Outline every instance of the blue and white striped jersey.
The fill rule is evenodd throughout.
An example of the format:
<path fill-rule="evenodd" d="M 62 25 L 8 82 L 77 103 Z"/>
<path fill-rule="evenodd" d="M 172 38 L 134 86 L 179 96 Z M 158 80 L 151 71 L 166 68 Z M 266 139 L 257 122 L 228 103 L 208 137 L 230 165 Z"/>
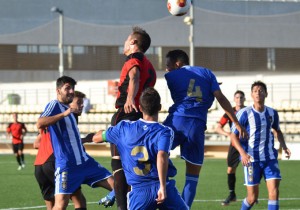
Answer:
<path fill-rule="evenodd" d="M 55 157 L 56 163 L 56 168 L 60 167 L 62 169 L 66 167 L 71 167 L 79 165 L 87 161 L 91 157 L 86 153 L 81 140 L 80 135 L 76 121 L 73 112 L 69 116 L 65 117 L 54 124 L 47 127 L 50 133 L 52 145 Z M 66 111 L 69 107 L 61 103 L 57 100 L 53 100 L 47 104 L 45 109 L 43 113 L 42 113 L 40 117 L 46 117 L 53 116 Z"/>
<path fill-rule="evenodd" d="M 277 130 L 275 131 L 280 130 L 279 121 L 279 117 L 277 111 L 272 108 L 265 106 L 264 111 L 260 112 L 256 111 L 253 106 L 249 106 L 242 109 L 237 113 L 237 117 L 240 123 L 247 131 L 249 135 L 249 140 L 241 139 L 240 138 L 241 144 L 246 152 L 252 157 L 251 160 L 253 162 L 273 160 L 271 159 L 277 159 L 278 153 L 274 146 L 274 136 L 271 129 Z M 238 135 L 240 134 L 233 123 L 231 131 Z"/>

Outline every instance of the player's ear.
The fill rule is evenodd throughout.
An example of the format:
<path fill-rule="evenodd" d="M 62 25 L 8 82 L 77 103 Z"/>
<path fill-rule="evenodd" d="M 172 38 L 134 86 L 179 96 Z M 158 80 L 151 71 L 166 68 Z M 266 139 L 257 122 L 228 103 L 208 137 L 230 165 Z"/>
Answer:
<path fill-rule="evenodd" d="M 143 111 L 141 105 L 139 105 L 139 109 L 142 113 Z"/>

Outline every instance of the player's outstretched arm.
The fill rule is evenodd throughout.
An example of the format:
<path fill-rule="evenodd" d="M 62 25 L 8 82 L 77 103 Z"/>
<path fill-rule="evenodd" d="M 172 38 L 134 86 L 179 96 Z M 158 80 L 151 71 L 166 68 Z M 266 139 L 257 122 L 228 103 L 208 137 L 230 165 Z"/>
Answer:
<path fill-rule="evenodd" d="M 168 154 L 164 151 L 159 151 L 157 155 L 157 167 L 160 184 L 160 186 L 159 190 L 157 194 L 158 196 L 156 200 L 158 204 L 163 203 L 166 198 L 167 198 L 166 189 L 166 183 L 168 167 Z"/>
<path fill-rule="evenodd" d="M 106 139 L 105 135 L 105 131 L 104 130 L 100 130 L 95 134 L 94 134 L 92 138 L 92 142 L 97 143 L 101 143 L 105 141 Z"/>
<path fill-rule="evenodd" d="M 241 156 L 241 161 L 244 166 L 247 166 L 250 162 L 250 157 L 245 151 L 242 147 L 239 141 L 238 137 L 235 133 L 231 133 L 230 137 L 232 145 L 236 148 Z"/>

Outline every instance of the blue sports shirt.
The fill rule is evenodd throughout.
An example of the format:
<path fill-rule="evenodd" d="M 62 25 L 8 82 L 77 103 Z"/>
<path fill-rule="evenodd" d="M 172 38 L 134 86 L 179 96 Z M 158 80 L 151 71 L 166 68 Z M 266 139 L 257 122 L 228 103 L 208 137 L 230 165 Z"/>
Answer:
<path fill-rule="evenodd" d="M 219 85 L 215 76 L 210 70 L 202 67 L 194 66 L 189 66 L 187 65 L 177 69 L 169 72 L 165 74 L 165 78 L 172 97 L 174 103 L 169 109 L 169 113 L 175 115 L 187 117 L 191 117 L 198 118 L 202 120 L 206 123 L 208 110 L 211 106 L 214 100 L 214 92 L 220 89 Z"/>
<path fill-rule="evenodd" d="M 255 110 L 253 106 L 249 106 L 242 109 L 237 113 L 237 117 L 240 123 L 247 131 L 249 135 L 249 140 L 240 139 L 241 144 L 246 152 L 252 157 L 251 160 L 253 162 L 273 160 L 271 159 L 277 159 L 278 153 L 274 146 L 274 136 L 271 129 L 277 130 L 275 131 L 280 130 L 279 121 L 279 117 L 277 111 L 271 108 L 266 106 L 263 112 L 259 112 Z M 238 135 L 240 134 L 233 123 L 231 131 Z"/>
<path fill-rule="evenodd" d="M 151 185 L 151 180 L 156 182 L 159 180 L 156 162 L 157 160 L 157 153 L 162 150 L 169 153 L 171 147 L 173 142 L 174 134 L 172 129 L 157 122 L 147 121 L 140 119 L 136 121 L 132 121 L 124 120 L 120 122 L 115 126 L 109 127 L 105 133 L 105 140 L 116 145 L 121 156 L 122 164 L 128 184 L 132 186 L 144 186 Z M 170 159 L 167 177 L 172 177 L 176 175 L 177 171 Z"/>
<path fill-rule="evenodd" d="M 81 164 L 85 162 L 90 158 L 86 152 L 81 141 L 80 135 L 76 121 L 73 112 L 71 114 L 58 121 L 58 122 L 52 125 L 48 126 L 48 129 L 50 133 L 52 146 L 53 148 L 56 163 L 55 164 L 56 168 L 60 167 L 62 170 L 66 167 L 73 167 Z M 41 116 L 42 117 L 46 117 L 53 116 L 66 111 L 69 107 L 61 103 L 57 100 L 53 100 L 47 104 L 45 109 Z"/>

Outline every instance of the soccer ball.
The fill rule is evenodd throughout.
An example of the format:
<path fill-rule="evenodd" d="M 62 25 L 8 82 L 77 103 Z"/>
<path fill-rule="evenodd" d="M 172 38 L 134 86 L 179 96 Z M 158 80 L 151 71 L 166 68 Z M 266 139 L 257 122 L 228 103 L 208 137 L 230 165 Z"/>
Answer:
<path fill-rule="evenodd" d="M 170 13 L 175 16 L 180 16 L 185 15 L 188 11 L 191 5 L 191 0 L 168 0 L 167 3 L 167 7 Z"/>

